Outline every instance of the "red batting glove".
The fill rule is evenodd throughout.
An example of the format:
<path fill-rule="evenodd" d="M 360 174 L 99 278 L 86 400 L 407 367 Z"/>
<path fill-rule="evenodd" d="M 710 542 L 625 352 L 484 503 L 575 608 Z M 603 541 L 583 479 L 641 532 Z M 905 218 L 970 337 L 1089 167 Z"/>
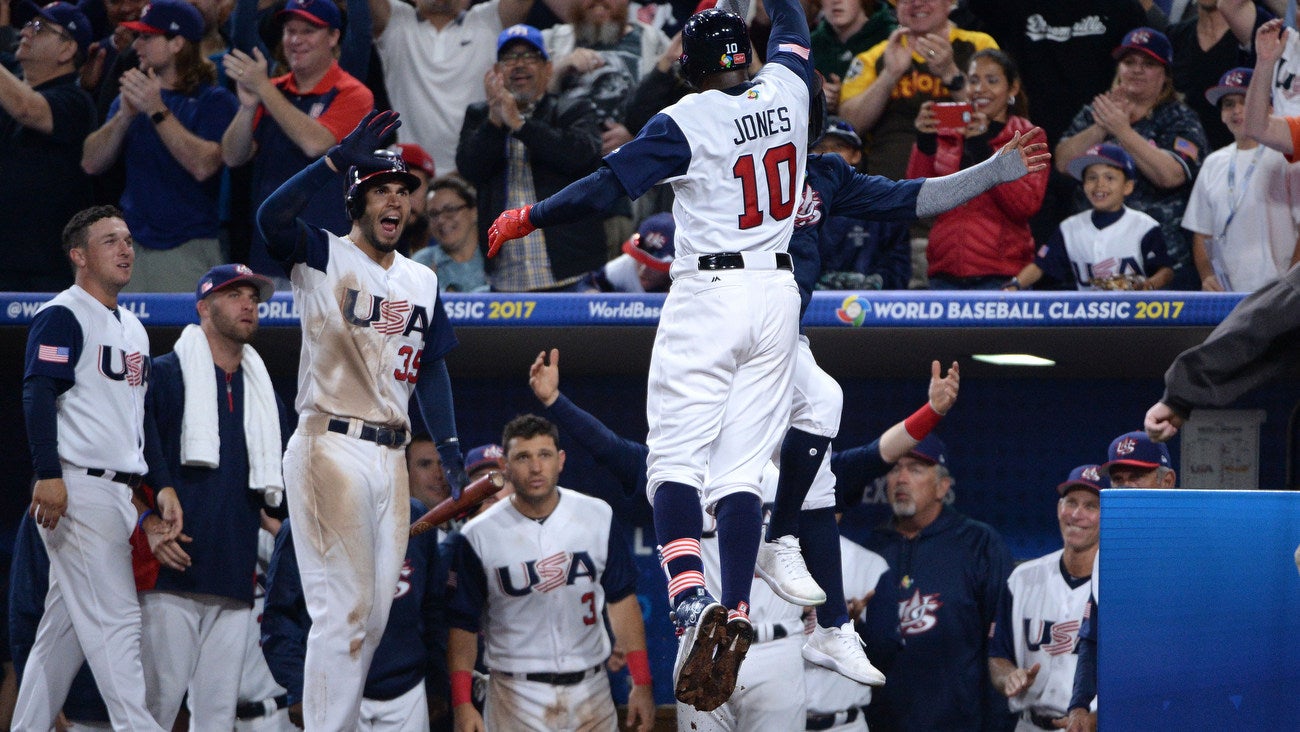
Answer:
<path fill-rule="evenodd" d="M 517 209 L 509 209 L 501 213 L 489 228 L 488 235 L 489 239 L 488 258 L 494 257 L 505 242 L 526 236 L 537 228 L 530 222 L 530 213 L 532 206 L 528 205 Z"/>

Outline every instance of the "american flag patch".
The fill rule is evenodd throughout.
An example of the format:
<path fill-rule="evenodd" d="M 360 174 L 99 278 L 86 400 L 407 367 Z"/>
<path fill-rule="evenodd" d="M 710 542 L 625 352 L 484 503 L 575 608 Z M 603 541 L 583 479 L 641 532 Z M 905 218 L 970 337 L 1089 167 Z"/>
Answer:
<path fill-rule="evenodd" d="M 1182 137 L 1176 137 L 1173 145 L 1174 151 L 1193 160 L 1197 160 L 1199 156 L 1199 149 L 1196 144 Z"/>
<path fill-rule="evenodd" d="M 805 60 L 809 59 L 810 54 L 810 50 L 806 47 L 794 44 L 779 44 L 778 48 L 778 52 L 789 52 L 794 54 Z"/>
<path fill-rule="evenodd" d="M 1092 273 L 1094 277 L 1109 277 L 1117 274 L 1119 262 L 1115 258 L 1111 257 L 1095 263 L 1092 266 Z"/>
<path fill-rule="evenodd" d="M 70 354 L 70 347 L 64 346 L 42 345 L 38 346 L 38 360 L 49 363 L 61 364 L 65 364 L 69 362 Z"/>

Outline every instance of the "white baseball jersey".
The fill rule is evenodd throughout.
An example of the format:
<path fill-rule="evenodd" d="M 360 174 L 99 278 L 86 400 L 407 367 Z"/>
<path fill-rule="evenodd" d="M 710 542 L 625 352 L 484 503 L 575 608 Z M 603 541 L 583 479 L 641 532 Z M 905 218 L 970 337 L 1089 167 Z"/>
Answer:
<path fill-rule="evenodd" d="M 346 239 L 316 229 L 327 241 L 311 241 L 305 262 L 294 264 L 291 275 L 303 335 L 298 377 L 299 389 L 295 407 L 301 415 L 317 413 L 360 419 L 370 423 L 397 428 L 409 428 L 408 406 L 422 360 L 431 361 L 441 358 L 451 346 L 450 329 L 438 301 L 437 279 L 433 271 L 397 253 L 387 270 Z M 312 250 L 319 245 L 327 251 Z M 316 261 L 323 254 L 325 262 Z"/>
<path fill-rule="evenodd" d="M 669 178 L 675 195 L 673 214 L 677 225 L 675 243 L 678 258 L 694 254 L 748 251 L 787 251 L 806 166 L 808 115 L 808 85 L 793 72 L 780 64 L 770 63 L 755 76 L 752 87 L 745 93 L 732 95 L 716 90 L 690 95 L 662 112 L 677 124 L 691 148 L 691 161 L 685 174 Z M 718 181 L 719 173 L 732 175 L 731 181 Z"/>
<path fill-rule="evenodd" d="M 1012 634 L 1015 656 L 1013 660 L 1018 668 L 1030 668 L 1037 662 L 1041 668 L 1032 686 L 1023 694 L 1007 700 L 1011 710 L 1017 712 L 1028 709 L 1040 714 L 1061 717 L 1067 713 L 1073 687 L 1077 657 L 1075 650 L 1080 623 L 1090 593 L 1090 581 L 1081 581 L 1072 588 L 1063 575 L 1061 563 L 1063 549 L 1021 564 L 1011 573 L 1008 584 L 1012 599 L 1009 627 L 1004 629 Z"/>
<path fill-rule="evenodd" d="M 474 611 L 485 637 L 484 662 L 490 670 L 514 673 L 570 673 L 592 668 L 608 659 L 612 647 L 602 618 L 608 592 L 616 601 L 635 591 L 636 576 L 628 548 L 613 523 L 613 510 L 605 502 L 559 487 L 560 499 L 551 515 L 540 522 L 521 514 L 510 500 L 501 501 L 464 525 L 461 546 L 453 559 L 456 587 L 450 610 L 453 627 L 465 625 L 463 616 Z"/>
<path fill-rule="evenodd" d="M 804 668 L 807 691 L 808 711 L 813 714 L 830 714 L 856 707 L 864 707 L 871 702 L 871 687 L 854 681 L 832 670 L 805 661 Z M 883 557 L 841 536 L 842 575 L 845 597 L 851 599 L 863 597 L 875 590 L 881 577 L 889 568 Z M 864 618 L 852 618 L 856 621 Z"/>
<path fill-rule="evenodd" d="M 1117 275 L 1137 275 L 1150 276 L 1161 266 L 1173 266 L 1165 252 L 1143 252 L 1143 239 L 1154 229 L 1160 229 L 1157 221 L 1145 213 L 1125 207 L 1119 220 L 1099 229 L 1093 221 L 1094 212 L 1090 210 L 1070 216 L 1059 224 L 1059 232 L 1074 280 L 1079 289 L 1090 289 L 1090 281 Z M 1059 275 L 1057 267 L 1049 266 L 1053 259 L 1059 261 L 1062 252 L 1052 250 L 1058 240 L 1055 236 L 1052 241 L 1038 250 L 1036 261 L 1046 271 Z"/>
<path fill-rule="evenodd" d="M 55 375 L 57 371 L 65 371 L 71 360 L 74 371 L 74 385 L 57 398 L 58 451 L 61 461 L 78 467 L 107 469 L 119 472 L 143 474 L 147 469 L 143 453 L 143 414 L 149 367 L 149 342 L 145 330 L 135 315 L 122 306 L 111 311 L 78 285 L 58 293 L 37 311 L 37 317 L 49 308 L 63 307 L 72 312 L 81 330 L 82 346 L 80 354 L 73 354 L 66 344 L 39 342 L 33 372 Z"/>

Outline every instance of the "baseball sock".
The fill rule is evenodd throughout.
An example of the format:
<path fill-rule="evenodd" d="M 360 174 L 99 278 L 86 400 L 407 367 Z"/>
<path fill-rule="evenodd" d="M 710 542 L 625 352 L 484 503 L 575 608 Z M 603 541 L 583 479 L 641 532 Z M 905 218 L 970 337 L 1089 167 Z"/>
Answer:
<path fill-rule="evenodd" d="M 827 628 L 838 627 L 849 621 L 843 587 L 841 553 L 838 526 L 835 520 L 835 508 L 827 508 L 803 511 L 800 523 L 801 533 L 799 537 L 802 555 L 812 559 L 807 566 L 813 578 L 826 594 L 826 602 L 816 607 L 817 625 Z"/>
<path fill-rule="evenodd" d="M 768 542 L 785 535 L 800 536 L 800 508 L 810 489 L 830 445 L 830 439 L 792 428 L 787 433 L 782 445 L 780 457 L 780 474 L 776 497 L 766 537 Z"/>
<path fill-rule="evenodd" d="M 685 593 L 704 586 L 703 566 L 699 542 L 703 529 L 703 518 L 697 489 L 678 482 L 665 482 L 660 485 L 654 495 L 653 514 L 656 536 L 659 546 L 660 562 L 668 579 L 668 594 L 671 607 L 676 607 L 681 596 Z"/>
<path fill-rule="evenodd" d="M 729 609 L 729 620 L 740 614 L 748 618 L 750 595 L 762 526 L 762 503 L 760 497 L 752 493 L 745 492 L 728 495 L 719 500 L 715 508 L 718 531 L 722 595 L 719 601 Z"/>

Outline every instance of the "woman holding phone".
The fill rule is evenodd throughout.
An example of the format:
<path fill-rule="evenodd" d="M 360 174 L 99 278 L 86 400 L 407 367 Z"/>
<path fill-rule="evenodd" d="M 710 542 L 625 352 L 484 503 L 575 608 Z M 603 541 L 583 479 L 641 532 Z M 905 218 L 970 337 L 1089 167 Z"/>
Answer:
<path fill-rule="evenodd" d="M 938 216 L 930 233 L 927 249 L 928 273 L 931 289 L 996 290 L 1033 258 L 1034 244 L 1028 221 L 1041 208 L 1049 173 L 1045 170 L 993 188 L 965 204 Z M 987 160 L 1017 133 L 1027 133 L 1035 127 L 1024 115 L 1028 104 L 1021 90 L 1019 73 L 1013 59 L 998 49 L 985 49 L 972 56 L 967 74 L 970 103 L 923 103 L 914 123 L 918 132 L 906 174 L 908 178 L 943 176 Z"/>

